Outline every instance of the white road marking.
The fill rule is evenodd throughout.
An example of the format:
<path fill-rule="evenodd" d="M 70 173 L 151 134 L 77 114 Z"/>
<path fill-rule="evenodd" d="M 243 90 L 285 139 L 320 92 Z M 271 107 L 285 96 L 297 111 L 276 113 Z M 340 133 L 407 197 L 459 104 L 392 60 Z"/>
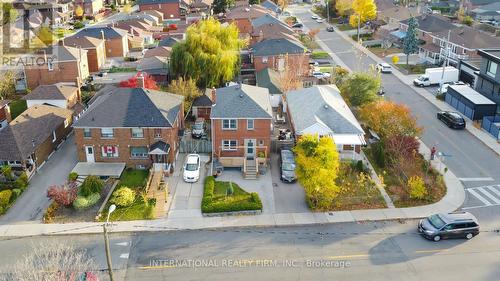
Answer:
<path fill-rule="evenodd" d="M 486 186 L 486 188 L 490 190 L 490 191 L 494 193 L 500 198 L 500 185 L 495 185 L 497 186 Z"/>
<path fill-rule="evenodd" d="M 494 179 L 490 177 L 483 177 L 481 178 L 459 178 L 460 181 L 474 181 L 472 182 L 477 181 L 494 181 Z"/>
<path fill-rule="evenodd" d="M 120 255 L 120 258 L 124 259 L 128 259 L 129 257 L 129 253 L 124 253 Z"/>
<path fill-rule="evenodd" d="M 487 200 L 479 194 L 473 189 L 467 189 L 468 193 L 469 192 L 475 197 L 481 201 L 487 206 L 491 206 L 492 204 Z"/>
<path fill-rule="evenodd" d="M 118 242 L 120 243 L 115 243 L 115 245 L 122 246 L 128 246 L 128 242 Z"/>
<path fill-rule="evenodd" d="M 478 188 L 477 190 L 481 192 L 481 193 L 487 197 L 496 204 L 500 204 L 500 200 L 486 190 L 486 188 L 488 188 L 489 187 L 485 187 L 483 188 Z"/>

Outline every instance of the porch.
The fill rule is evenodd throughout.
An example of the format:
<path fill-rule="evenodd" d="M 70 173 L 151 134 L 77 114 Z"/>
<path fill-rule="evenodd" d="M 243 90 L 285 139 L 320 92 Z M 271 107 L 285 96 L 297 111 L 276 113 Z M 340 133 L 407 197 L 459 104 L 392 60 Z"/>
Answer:
<path fill-rule="evenodd" d="M 241 170 L 245 179 L 257 179 L 259 173 L 263 173 L 267 170 L 269 161 L 268 146 L 256 146 L 255 140 L 245 140 L 245 145 L 232 147 L 230 151 L 227 150 L 227 147 L 219 146 L 214 156 L 215 158 L 216 167 L 214 167 L 214 172 L 220 171 L 217 165 L 224 167 L 232 167 L 241 168 Z"/>
<path fill-rule="evenodd" d="M 163 171 L 167 173 L 170 171 L 171 167 L 171 163 L 169 163 L 169 161 L 170 145 L 162 141 L 157 141 L 157 142 L 150 146 L 148 154 L 152 162 L 152 166 L 153 170 L 159 172 L 159 171 Z"/>
<path fill-rule="evenodd" d="M 126 163 L 114 163 L 92 162 L 78 162 L 71 172 L 75 172 L 80 176 L 88 176 L 92 175 L 97 176 L 115 178 L 119 178 L 125 168 Z"/>

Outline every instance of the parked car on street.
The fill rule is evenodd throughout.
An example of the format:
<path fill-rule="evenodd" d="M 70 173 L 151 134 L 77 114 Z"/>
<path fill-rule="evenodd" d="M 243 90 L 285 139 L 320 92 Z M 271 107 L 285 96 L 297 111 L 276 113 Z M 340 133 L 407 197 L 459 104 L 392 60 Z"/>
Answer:
<path fill-rule="evenodd" d="M 205 120 L 202 118 L 197 118 L 193 126 L 192 127 L 192 132 L 191 134 L 193 138 L 202 138 L 205 134 Z"/>
<path fill-rule="evenodd" d="M 427 239 L 435 241 L 440 241 L 441 239 L 456 238 L 463 238 L 470 239 L 479 234 L 479 225 L 477 219 L 471 214 L 467 212 L 452 212 L 454 213 L 441 214 L 435 214 L 419 221 L 418 226 L 418 230 L 421 235 Z"/>
<path fill-rule="evenodd" d="M 200 160 L 200 156 L 197 154 L 188 154 L 186 162 L 184 166 L 183 179 L 186 182 L 191 183 L 196 182 L 199 180 L 200 176 L 200 166 L 201 168 Z"/>
<path fill-rule="evenodd" d="M 329 73 L 322 72 L 318 71 L 314 71 L 312 75 L 313 76 L 319 79 L 326 79 L 331 77 L 331 74 Z"/>
<path fill-rule="evenodd" d="M 332 26 L 328 26 L 326 29 L 326 31 L 330 32 L 334 32 L 334 27 Z"/>
<path fill-rule="evenodd" d="M 392 69 L 391 66 L 387 63 L 379 63 L 376 65 L 376 69 L 382 73 L 392 73 Z"/>
<path fill-rule="evenodd" d="M 464 118 L 457 112 L 445 111 L 441 111 L 437 113 L 437 119 L 441 121 L 446 124 L 449 128 L 460 129 L 464 129 L 466 126 L 466 122 Z"/>
<path fill-rule="evenodd" d="M 316 19 L 320 18 L 316 15 L 312 15 L 311 18 L 312 19 L 316 20 Z"/>
<path fill-rule="evenodd" d="M 443 94 L 447 92 L 448 87 L 451 85 L 465 85 L 465 83 L 461 81 L 456 82 L 444 83 L 438 90 L 439 95 L 440 94 Z"/>
<path fill-rule="evenodd" d="M 325 21 L 324 19 L 320 18 L 316 19 L 317 24 L 318 23 L 321 23 Z"/>
<path fill-rule="evenodd" d="M 303 28 L 303 24 L 301 23 L 296 23 L 292 25 L 292 28 L 302 29 Z"/>
<path fill-rule="evenodd" d="M 280 177 L 281 181 L 292 182 L 296 181 L 296 177 L 295 170 L 296 166 L 293 153 L 291 150 L 283 149 L 282 149 L 280 153 L 279 166 L 280 164 Z"/>

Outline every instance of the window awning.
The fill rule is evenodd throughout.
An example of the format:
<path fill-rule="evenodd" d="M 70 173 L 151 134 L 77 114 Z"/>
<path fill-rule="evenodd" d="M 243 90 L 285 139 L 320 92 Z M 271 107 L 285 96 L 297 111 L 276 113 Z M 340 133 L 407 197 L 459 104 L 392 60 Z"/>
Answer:
<path fill-rule="evenodd" d="M 336 135 L 334 134 L 330 137 L 332 137 L 336 145 L 365 145 L 366 143 L 363 135 Z"/>
<path fill-rule="evenodd" d="M 402 39 L 406 37 L 407 32 L 399 30 L 395 31 L 394 31 L 390 33 L 392 35 L 400 39 Z"/>
<path fill-rule="evenodd" d="M 150 146 L 150 150 L 149 150 L 148 154 L 153 155 L 166 155 L 168 154 L 170 149 L 170 145 L 162 141 L 159 141 Z"/>

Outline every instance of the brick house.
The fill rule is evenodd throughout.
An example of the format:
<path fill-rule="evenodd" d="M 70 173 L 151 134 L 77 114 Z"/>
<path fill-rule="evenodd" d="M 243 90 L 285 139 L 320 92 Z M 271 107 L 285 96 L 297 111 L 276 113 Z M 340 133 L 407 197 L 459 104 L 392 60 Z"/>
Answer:
<path fill-rule="evenodd" d="M 147 73 L 158 85 L 164 85 L 168 84 L 169 79 L 168 64 L 168 57 L 152 56 L 151 57 L 143 58 L 140 60 L 137 66 L 137 70 L 143 72 Z"/>
<path fill-rule="evenodd" d="M 0 130 L 1 130 L 6 127 L 11 120 L 11 116 L 9 104 L 11 102 L 8 100 L 0 100 Z"/>
<path fill-rule="evenodd" d="M 28 108 L 38 105 L 48 105 L 57 106 L 57 107 L 71 110 L 73 112 L 74 116 L 78 116 L 82 111 L 84 107 L 81 103 L 81 95 L 80 88 L 73 83 L 56 83 L 58 84 L 46 85 L 41 85 L 36 88 L 28 94 L 22 97 L 23 100 L 26 100 Z"/>
<path fill-rule="evenodd" d="M 161 166 L 167 171 L 173 168 L 179 149 L 179 131 L 184 129 L 183 119 L 183 96 L 142 88 L 117 88 L 114 90 L 106 93 L 96 99 L 89 108 L 74 125 L 78 160 L 84 162 L 126 163 L 128 167 L 150 167 L 153 163 Z"/>
<path fill-rule="evenodd" d="M 252 31 L 250 34 L 250 44 L 256 43 L 266 39 L 270 39 L 287 38 L 292 40 L 296 39 L 296 32 L 286 24 L 275 17 L 271 15 L 267 14 L 263 16 L 255 19 L 251 21 L 252 27 Z"/>
<path fill-rule="evenodd" d="M 12 166 L 13 168 L 26 171 L 29 176 L 48 159 L 51 154 L 64 140 L 71 130 L 72 114 L 70 110 L 48 105 L 37 105 L 29 108 L 20 115 L 15 118 L 6 128 L 0 131 L 0 165 L 6 164 Z"/>
<path fill-rule="evenodd" d="M 269 94 L 268 89 L 244 84 L 238 84 L 236 85 L 216 89 L 212 99 L 214 104 L 211 111 L 212 156 L 214 163 L 218 163 L 225 167 L 237 167 L 241 168 L 243 173 L 246 178 L 257 178 L 259 166 L 265 164 L 269 158 L 270 153 L 272 122 L 272 110 L 269 98 Z"/>
<path fill-rule="evenodd" d="M 126 30 L 124 30 L 112 27 L 93 27 L 89 28 L 85 28 L 78 32 L 75 36 L 81 37 L 85 36 L 100 39 L 104 39 L 105 41 L 106 58 L 115 57 L 125 57 L 128 55 L 129 51 L 128 39 Z"/>
<path fill-rule="evenodd" d="M 194 99 L 192 105 L 191 109 L 192 115 L 196 118 L 202 118 L 205 120 L 209 120 L 210 118 L 211 111 L 212 107 L 212 97 L 214 97 L 213 92 L 216 89 L 211 89 L 207 88 L 205 91 L 204 95 L 198 97 Z"/>
<path fill-rule="evenodd" d="M 333 138 L 337 146 L 341 158 L 346 158 L 358 160 L 361 159 L 360 154 L 362 145 L 366 145 L 364 138 L 364 132 L 359 123 L 343 99 L 338 88 L 334 85 L 317 85 L 315 86 L 291 91 L 287 94 L 286 99 L 287 111 L 289 120 L 292 127 L 292 131 L 297 139 L 304 134 L 315 134 L 319 136 L 327 136 Z"/>
<path fill-rule="evenodd" d="M 63 40 L 64 45 L 74 47 L 80 47 L 85 50 L 87 50 L 87 58 L 90 72 L 98 72 L 100 68 L 104 65 L 106 61 L 105 40 L 97 38 L 86 36 L 81 37 L 76 35 L 74 36 L 68 37 Z"/>
<path fill-rule="evenodd" d="M 252 20 L 263 16 L 269 14 L 275 16 L 275 13 L 259 5 L 242 5 L 240 6 L 236 6 L 231 9 L 226 15 L 226 20 L 230 23 L 235 23 L 239 30 L 243 34 L 248 34 L 252 32 Z"/>
<path fill-rule="evenodd" d="M 285 38 L 277 38 L 273 39 L 267 39 L 256 43 L 250 46 L 251 57 L 256 73 L 266 68 L 270 68 L 279 71 L 284 69 L 285 65 L 285 55 L 288 56 L 288 64 L 293 65 L 302 76 L 307 76 L 309 72 L 309 66 L 310 54 L 307 49 L 298 41 Z"/>
<path fill-rule="evenodd" d="M 139 7 L 139 11 L 142 12 L 150 10 L 158 11 L 162 13 L 165 20 L 174 19 L 180 19 L 181 16 L 180 1 L 176 0 L 139 0 L 138 3 Z"/>
<path fill-rule="evenodd" d="M 157 19 L 158 17 L 159 24 L 162 24 L 164 20 L 164 16 L 162 12 L 154 10 L 144 10 L 146 11 L 142 11 L 144 12 L 142 13 L 149 14 L 156 17 Z"/>
<path fill-rule="evenodd" d="M 76 11 L 77 7 L 81 7 L 82 8 L 84 13 L 83 15 L 87 17 L 92 18 L 104 10 L 104 1 L 102 0 L 75 0 L 74 7 Z"/>
<path fill-rule="evenodd" d="M 47 85 L 62 82 L 70 82 L 74 83 L 78 78 L 80 81 L 84 81 L 90 76 L 87 58 L 87 50 L 66 46 L 53 46 L 35 55 L 35 60 L 43 62 L 39 64 L 30 66 L 25 66 L 25 77 L 29 89 L 33 89 L 41 85 Z"/>

